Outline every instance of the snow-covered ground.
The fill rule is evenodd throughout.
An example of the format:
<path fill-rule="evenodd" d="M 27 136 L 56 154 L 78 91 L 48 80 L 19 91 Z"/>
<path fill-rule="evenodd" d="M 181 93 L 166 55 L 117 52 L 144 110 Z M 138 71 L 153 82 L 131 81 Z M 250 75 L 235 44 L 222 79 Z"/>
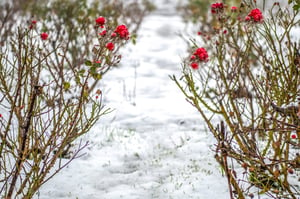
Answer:
<path fill-rule="evenodd" d="M 123 53 L 123 59 L 120 67 L 113 70 L 105 76 L 99 87 L 103 91 L 104 101 L 106 106 L 115 110 L 111 113 L 103 117 L 93 129 L 82 139 L 91 141 L 89 145 L 84 151 L 85 155 L 75 160 L 66 168 L 43 186 L 35 198 L 48 199 L 117 199 L 121 198 L 130 199 L 142 199 L 192 198 L 197 199 L 212 198 L 225 199 L 229 198 L 226 180 L 222 175 L 219 167 L 213 158 L 214 154 L 210 149 L 214 143 L 213 139 L 204 126 L 200 116 L 192 106 L 185 101 L 184 97 L 168 76 L 175 74 L 179 75 L 181 59 L 186 53 L 186 43 L 177 35 L 187 27 L 175 9 L 176 1 L 172 0 L 156 0 L 157 10 L 145 18 L 140 30 L 137 45 L 128 47 Z"/>

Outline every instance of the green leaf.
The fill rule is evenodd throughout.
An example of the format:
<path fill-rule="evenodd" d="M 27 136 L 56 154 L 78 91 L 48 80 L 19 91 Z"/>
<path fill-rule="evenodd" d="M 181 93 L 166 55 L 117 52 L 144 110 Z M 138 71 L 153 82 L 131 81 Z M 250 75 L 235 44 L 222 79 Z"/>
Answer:
<path fill-rule="evenodd" d="M 93 75 L 97 73 L 96 70 L 96 66 L 92 66 L 90 69 L 90 73 Z"/>
<path fill-rule="evenodd" d="M 81 80 L 79 76 L 76 76 L 75 79 L 76 84 L 80 85 L 81 81 L 79 80 Z"/>
<path fill-rule="evenodd" d="M 300 9 L 300 4 L 297 4 L 293 6 L 293 8 L 295 11 L 299 11 Z"/>
<path fill-rule="evenodd" d="M 84 100 L 87 100 L 89 95 L 88 91 L 84 91 L 82 96 Z"/>
<path fill-rule="evenodd" d="M 79 71 L 78 70 L 78 75 L 82 77 L 84 76 L 85 70 L 83 69 Z"/>
<path fill-rule="evenodd" d="M 92 66 L 92 62 L 89 60 L 85 60 L 85 65 L 88 66 Z"/>
<path fill-rule="evenodd" d="M 95 74 L 94 77 L 96 80 L 100 80 L 102 77 L 102 75 L 100 74 Z"/>
<path fill-rule="evenodd" d="M 64 90 L 69 90 L 71 85 L 70 84 L 69 82 L 64 82 L 63 84 Z"/>
<path fill-rule="evenodd" d="M 94 63 L 95 66 L 99 68 L 100 66 L 101 68 L 101 63 Z"/>
<path fill-rule="evenodd" d="M 105 62 L 107 65 L 111 65 L 112 64 L 111 59 L 112 58 L 108 55 L 106 56 L 105 57 Z"/>
<path fill-rule="evenodd" d="M 134 34 L 135 35 L 131 35 L 131 39 L 133 44 L 136 45 L 136 35 Z"/>

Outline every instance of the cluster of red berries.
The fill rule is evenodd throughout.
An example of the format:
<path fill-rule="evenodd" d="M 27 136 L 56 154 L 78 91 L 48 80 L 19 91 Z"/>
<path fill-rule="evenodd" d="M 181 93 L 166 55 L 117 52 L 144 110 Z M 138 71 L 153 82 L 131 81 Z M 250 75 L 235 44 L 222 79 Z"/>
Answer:
<path fill-rule="evenodd" d="M 33 29 L 35 26 L 37 22 L 36 20 L 32 20 L 30 25 L 29 28 L 29 29 Z"/>
<path fill-rule="evenodd" d="M 252 10 L 251 10 L 249 14 L 245 17 L 245 21 L 249 21 L 252 20 L 254 22 L 262 22 L 263 20 L 263 16 L 261 11 L 259 11 L 261 10 L 257 8 Z"/>
<path fill-rule="evenodd" d="M 199 67 L 199 62 L 207 62 L 208 60 L 208 55 L 205 49 L 203 48 L 198 48 L 193 54 L 190 58 L 190 66 L 194 69 L 198 69 Z M 249 14 L 245 17 L 245 21 L 252 21 L 256 23 L 258 22 L 262 22 L 263 20 L 263 15 L 260 9 L 256 8 L 252 10 L 251 10 Z M 211 12 L 212 14 L 216 14 L 223 13 L 224 9 L 227 6 L 222 3 L 213 3 L 211 6 Z M 238 8 L 239 7 L 233 6 L 231 8 L 231 12 L 237 12 Z M 227 34 L 228 31 L 225 29 L 224 31 L 223 29 L 223 34 Z M 198 35 L 203 35 L 203 33 L 202 32 L 198 32 Z M 205 38 L 209 40 L 211 38 L 208 36 Z"/>
<path fill-rule="evenodd" d="M 110 34 L 110 37 L 113 38 L 118 37 L 122 39 L 127 40 L 129 39 L 129 33 L 128 29 L 126 25 L 118 25 L 115 30 Z M 97 27 L 103 28 L 101 29 L 105 28 L 106 20 L 106 18 L 104 17 L 99 17 L 95 20 Z M 109 42 L 106 44 L 106 48 L 111 51 L 113 51 L 115 47 L 115 44 L 113 42 Z M 103 30 L 98 34 L 101 36 L 106 36 L 107 34 L 107 29 Z"/>
<path fill-rule="evenodd" d="M 194 69 L 198 69 L 199 67 L 199 63 L 203 62 L 207 62 L 209 57 L 205 48 L 200 48 L 196 49 L 190 58 L 191 64 L 190 62 L 190 66 Z"/>
<path fill-rule="evenodd" d="M 263 16 L 261 10 L 257 8 L 254 8 L 256 9 L 251 10 L 249 14 L 245 17 L 245 21 L 250 21 L 252 20 L 254 22 L 262 22 L 263 20 Z M 214 14 L 223 13 L 224 9 L 226 6 L 222 3 L 213 3 L 211 6 L 211 13 Z M 232 6 L 231 9 L 232 12 L 236 12 L 238 8 L 236 6 Z M 279 3 L 277 2 L 273 4 L 275 5 L 279 5 Z"/>
<path fill-rule="evenodd" d="M 222 13 L 224 8 L 224 7 L 223 3 L 215 3 L 211 5 L 211 13 L 213 14 Z"/>
<path fill-rule="evenodd" d="M 120 25 L 115 29 L 114 33 L 118 34 L 120 38 L 127 40 L 129 39 L 129 33 L 127 27 L 124 25 Z"/>
<path fill-rule="evenodd" d="M 37 21 L 36 20 L 32 20 L 29 26 L 29 29 L 34 29 L 37 23 Z M 44 32 L 40 34 L 40 38 L 43 40 L 47 40 L 49 35 L 46 33 Z"/>

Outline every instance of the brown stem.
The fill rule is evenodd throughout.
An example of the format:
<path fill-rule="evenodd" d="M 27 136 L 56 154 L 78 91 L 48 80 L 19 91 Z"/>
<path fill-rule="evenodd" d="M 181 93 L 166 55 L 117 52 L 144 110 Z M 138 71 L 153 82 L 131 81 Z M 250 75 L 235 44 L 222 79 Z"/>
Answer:
<path fill-rule="evenodd" d="M 22 127 L 23 129 L 21 140 L 21 143 L 18 156 L 18 160 L 16 164 L 15 171 L 13 171 L 14 174 L 12 180 L 6 199 L 11 199 L 14 189 L 16 185 L 17 180 L 20 174 L 22 166 L 24 162 L 26 155 L 25 150 L 26 152 L 26 144 L 28 136 L 29 129 L 30 127 L 31 121 L 33 114 L 34 105 L 38 95 L 40 92 L 40 86 L 35 85 L 34 87 L 34 91 L 31 97 L 30 102 L 31 102 L 30 105 L 27 117 L 26 116 L 26 121 L 24 126 Z"/>

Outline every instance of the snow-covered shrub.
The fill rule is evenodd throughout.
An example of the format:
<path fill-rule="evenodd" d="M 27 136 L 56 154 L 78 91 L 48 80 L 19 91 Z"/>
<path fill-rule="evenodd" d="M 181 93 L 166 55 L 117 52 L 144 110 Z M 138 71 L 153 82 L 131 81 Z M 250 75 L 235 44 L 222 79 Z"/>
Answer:
<path fill-rule="evenodd" d="M 76 158 L 80 156 L 79 152 L 89 143 L 80 142 L 80 136 L 88 132 L 98 119 L 111 111 L 102 104 L 102 91 L 97 86 L 103 75 L 120 62 L 121 56 L 118 51 L 133 38 L 145 14 L 150 10 L 144 5 L 140 5 L 137 1 L 133 1 L 125 6 L 121 1 L 107 1 L 102 5 L 97 1 L 88 4 L 86 0 L 79 0 L 69 1 L 65 0 L 41 1 L 39 5 L 33 1 L 29 1 L 25 4 L 17 0 L 1 4 L 0 25 L 0 130 L 0 198 L 32 198 L 39 188 Z M 128 12 L 135 9 L 135 13 Z M 128 22 L 132 25 L 124 24 Z"/>
<path fill-rule="evenodd" d="M 216 140 L 215 151 L 215 157 L 225 173 L 228 181 L 231 198 L 240 198 L 253 197 L 257 194 L 264 194 L 272 198 L 298 198 L 300 194 L 299 180 L 300 160 L 299 150 L 300 146 L 300 98 L 300 59 L 299 28 L 300 22 L 299 11 L 294 3 L 287 7 L 281 6 L 281 2 L 276 2 L 267 10 L 263 11 L 252 1 L 243 1 L 241 5 L 227 4 L 217 2 L 211 5 L 210 19 L 209 23 L 203 22 L 204 26 L 211 24 L 211 28 L 203 28 L 198 37 L 203 43 L 199 47 L 196 40 L 192 40 L 191 55 L 183 61 L 182 76 L 178 78 L 174 76 L 172 78 L 190 103 L 198 110 Z"/>

